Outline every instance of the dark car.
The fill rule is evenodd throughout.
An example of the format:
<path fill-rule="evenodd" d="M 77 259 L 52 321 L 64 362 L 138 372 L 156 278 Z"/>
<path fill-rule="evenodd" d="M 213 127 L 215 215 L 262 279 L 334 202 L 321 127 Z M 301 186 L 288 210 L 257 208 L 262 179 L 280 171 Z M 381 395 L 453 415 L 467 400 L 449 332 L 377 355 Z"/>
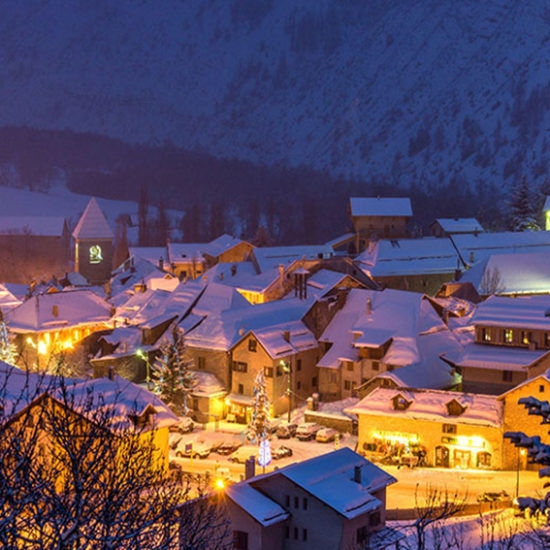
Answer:
<path fill-rule="evenodd" d="M 275 460 L 281 459 L 287 457 L 289 457 L 293 455 L 293 453 L 292 449 L 286 446 L 282 445 L 277 447 L 272 450 L 272 458 Z"/>
<path fill-rule="evenodd" d="M 235 451 L 242 446 L 241 442 L 233 440 L 224 441 L 217 449 L 216 452 L 221 455 L 230 455 Z"/>
<path fill-rule="evenodd" d="M 492 502 L 509 500 L 511 498 L 506 491 L 503 490 L 499 492 L 490 492 L 486 491 L 478 495 L 477 500 L 479 502 Z"/>

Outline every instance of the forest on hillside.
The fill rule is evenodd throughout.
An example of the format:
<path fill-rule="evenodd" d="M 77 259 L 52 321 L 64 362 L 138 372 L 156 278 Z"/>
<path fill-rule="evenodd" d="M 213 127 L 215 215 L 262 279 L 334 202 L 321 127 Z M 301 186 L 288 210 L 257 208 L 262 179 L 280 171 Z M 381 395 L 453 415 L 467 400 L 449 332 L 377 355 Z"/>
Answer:
<path fill-rule="evenodd" d="M 508 198 L 497 182 L 470 183 L 456 178 L 447 183 L 425 179 L 398 186 L 392 183 L 392 167 L 388 167 L 388 177 L 369 180 L 349 180 L 305 167 L 263 166 L 236 159 L 222 159 L 197 151 L 187 151 L 167 143 L 160 147 L 133 145 L 102 136 L 64 131 L 49 131 L 26 128 L 6 127 L 0 129 L 0 184 L 45 190 L 61 179 L 71 191 L 108 198 L 139 201 L 145 191 L 149 203 L 184 211 L 181 224 L 186 241 L 206 241 L 225 231 L 252 240 L 262 226 L 262 240 L 269 244 L 322 243 L 348 231 L 347 201 L 350 196 L 411 196 L 414 215 L 413 233 L 417 235 L 427 234 L 428 225 L 437 217 L 476 217 L 487 229 L 502 229 L 506 228 Z M 528 182 L 533 209 L 540 212 L 547 183 Z"/>

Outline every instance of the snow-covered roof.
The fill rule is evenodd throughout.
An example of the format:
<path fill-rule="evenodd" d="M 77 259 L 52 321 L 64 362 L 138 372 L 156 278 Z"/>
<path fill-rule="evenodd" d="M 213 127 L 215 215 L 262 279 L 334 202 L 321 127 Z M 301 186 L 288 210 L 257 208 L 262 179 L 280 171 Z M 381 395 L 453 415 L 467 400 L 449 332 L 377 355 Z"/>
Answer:
<path fill-rule="evenodd" d="M 113 239 L 114 235 L 105 217 L 105 216 L 94 197 L 92 197 L 77 224 L 73 232 L 73 237 L 80 240 L 91 239 Z"/>
<path fill-rule="evenodd" d="M 286 267 L 293 262 L 300 259 L 311 260 L 328 259 L 334 255 L 332 247 L 324 244 L 318 245 L 310 245 L 288 246 L 255 248 L 253 251 L 253 256 L 260 271 L 263 272 L 275 268 L 281 265 Z"/>
<path fill-rule="evenodd" d="M 63 383 L 67 386 L 71 386 L 78 381 L 64 377 L 63 381 L 60 377 L 45 374 L 32 372 L 19 369 L 0 360 L 0 394 L 2 398 L 0 405 L 0 419 L 6 420 L 23 409 L 40 395 L 47 390 L 54 390 Z"/>
<path fill-rule="evenodd" d="M 410 198 L 397 198 L 393 197 L 389 198 L 375 197 L 371 198 L 361 197 L 350 197 L 350 210 L 352 216 L 404 216 L 408 217 L 412 216 L 412 210 Z"/>
<path fill-rule="evenodd" d="M 550 330 L 550 295 L 511 297 L 491 296 L 483 302 L 479 304 L 472 318 L 472 323 L 476 325 L 493 326 L 509 328 L 518 328 Z"/>
<path fill-rule="evenodd" d="M 452 241 L 460 254 L 463 261 L 468 264 L 472 264 L 492 254 L 501 253 L 513 254 L 529 252 L 550 252 L 550 231 L 525 231 L 523 232 L 505 232 L 469 234 L 462 234 L 452 235 L 449 237 Z"/>
<path fill-rule="evenodd" d="M 86 417 L 92 419 L 100 411 L 109 413 L 110 428 L 114 430 L 122 430 L 132 428 L 134 424 L 132 416 L 141 416 L 149 407 L 153 407 L 155 413 L 152 417 L 152 424 L 146 428 L 164 428 L 176 423 L 180 420 L 155 394 L 115 374 L 112 380 L 107 377 L 93 379 L 78 383 L 71 387 L 69 393 L 69 401 L 72 409 Z M 51 393 L 54 398 L 63 401 L 61 391 Z"/>
<path fill-rule="evenodd" d="M 0 284 L 0 309 L 5 312 L 18 306 L 24 301 L 15 295 L 10 290 L 9 286 L 4 284 Z"/>
<path fill-rule="evenodd" d="M 0 235 L 21 234 L 25 234 L 35 236 L 59 237 L 63 235 L 65 224 L 65 218 L 61 217 L 33 216 L 0 216 Z"/>
<path fill-rule="evenodd" d="M 394 477 L 350 449 L 345 447 L 338 450 L 282 468 L 275 473 L 282 475 L 348 519 L 352 519 L 366 512 L 380 508 L 383 504 L 371 494 L 397 481 Z M 354 475 L 355 467 L 361 467 L 361 482 L 354 481 Z M 253 479 L 251 485 L 255 485 Z"/>
<path fill-rule="evenodd" d="M 465 345 L 463 351 L 447 352 L 443 354 L 443 358 L 450 363 L 459 367 L 468 367 L 488 369 L 504 370 L 525 371 L 530 366 L 538 361 L 550 352 L 549 350 L 531 350 L 524 348 L 520 348 L 471 343 Z"/>
<path fill-rule="evenodd" d="M 111 306 L 103 299 L 89 289 L 62 292 L 57 292 L 49 294 L 35 295 L 17 307 L 7 313 L 7 323 L 11 331 L 21 333 L 59 330 L 64 328 L 88 325 L 96 325 L 109 322 L 111 315 Z"/>
<path fill-rule="evenodd" d="M 316 348 L 318 347 L 318 343 L 312 332 L 300 320 L 296 320 L 285 323 L 260 328 L 252 329 L 251 332 L 258 340 L 271 358 L 275 359 L 281 357 Z"/>
<path fill-rule="evenodd" d="M 289 515 L 281 506 L 254 488 L 247 482 L 240 483 L 228 486 L 225 492 L 227 496 L 241 508 L 261 524 L 266 527 L 287 519 Z"/>
<path fill-rule="evenodd" d="M 322 296 L 338 286 L 348 277 L 357 282 L 359 282 L 350 275 L 326 269 L 321 269 L 307 279 L 307 284 L 309 288 L 308 292 L 311 292 L 318 296 Z"/>
<path fill-rule="evenodd" d="M 361 414 L 381 416 L 390 416 L 395 419 L 402 418 L 433 421 L 448 423 L 500 427 L 502 423 L 502 405 L 497 396 L 447 391 L 420 389 L 405 389 L 401 388 L 391 389 L 379 387 L 371 392 L 354 407 L 346 410 L 360 416 Z M 463 407 L 464 412 L 457 416 L 449 414 L 447 406 L 451 401 L 456 401 Z M 411 403 L 404 409 L 394 409 L 394 398 L 400 396 Z"/>
<path fill-rule="evenodd" d="M 324 243 L 334 249 L 344 245 L 345 244 L 352 241 L 355 237 L 355 233 L 347 233 L 343 235 L 342 235 L 331 240 L 326 243 Z"/>
<path fill-rule="evenodd" d="M 301 320 L 314 303 L 312 299 L 303 300 L 289 298 L 281 300 L 269 302 L 252 306 L 251 304 L 209 315 L 196 327 L 187 333 L 185 341 L 190 347 L 228 351 L 249 331 L 278 325 L 292 321 Z"/>
<path fill-rule="evenodd" d="M 451 234 L 483 232 L 484 229 L 476 218 L 438 218 L 434 221 L 437 222 L 446 233 Z"/>
<path fill-rule="evenodd" d="M 158 268 L 160 258 L 164 263 L 164 265 L 167 269 L 169 266 L 169 261 L 167 253 L 167 249 L 166 245 L 161 247 L 129 247 L 129 253 L 131 257 L 133 256 L 136 260 L 139 259 L 145 260 L 150 263 L 157 268 Z"/>
<path fill-rule="evenodd" d="M 225 388 L 221 381 L 213 374 L 208 372 L 193 370 L 191 372 L 193 376 L 195 383 L 191 392 L 194 397 L 207 397 L 211 398 L 227 394 Z"/>
<path fill-rule="evenodd" d="M 381 361 L 396 366 L 403 366 L 420 362 L 439 362 L 438 358 L 439 348 L 449 346 L 452 350 L 461 349 L 459 344 L 438 315 L 429 301 L 418 293 L 388 289 L 381 291 L 358 289 L 351 289 L 347 297 L 344 307 L 338 311 L 321 336 L 320 341 L 333 344 L 317 364 L 321 367 L 339 368 L 341 361 L 359 361 L 359 347 L 378 347 L 391 340 L 391 344 Z"/>
<path fill-rule="evenodd" d="M 550 261 L 548 252 L 529 252 L 516 254 L 492 254 L 475 263 L 461 278 L 461 282 L 471 282 L 479 293 L 483 295 L 494 294 L 550 294 Z"/>
<path fill-rule="evenodd" d="M 355 259 L 356 264 L 367 274 L 373 277 L 428 274 L 453 273 L 460 265 L 460 260 L 456 250 L 450 241 L 451 240 L 432 237 L 416 239 L 382 239 L 371 245 Z"/>
<path fill-rule="evenodd" d="M 167 244 L 169 262 L 175 264 L 184 262 L 185 263 L 192 261 L 204 261 L 204 255 L 207 254 L 214 257 L 218 256 L 243 242 L 244 241 L 225 234 L 208 243 L 175 243 L 171 242 Z"/>

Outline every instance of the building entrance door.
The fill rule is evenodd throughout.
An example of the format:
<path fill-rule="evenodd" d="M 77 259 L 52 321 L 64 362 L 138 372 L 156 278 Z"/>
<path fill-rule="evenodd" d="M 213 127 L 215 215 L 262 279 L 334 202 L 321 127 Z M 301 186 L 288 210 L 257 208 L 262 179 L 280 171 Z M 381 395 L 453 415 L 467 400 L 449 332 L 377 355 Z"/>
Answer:
<path fill-rule="evenodd" d="M 454 451 L 454 466 L 458 468 L 465 469 L 470 467 L 470 463 L 471 455 L 470 451 L 464 450 L 458 450 L 458 449 Z"/>
<path fill-rule="evenodd" d="M 435 449 L 435 467 L 444 467 L 449 468 L 449 449 L 444 446 L 437 446 Z"/>

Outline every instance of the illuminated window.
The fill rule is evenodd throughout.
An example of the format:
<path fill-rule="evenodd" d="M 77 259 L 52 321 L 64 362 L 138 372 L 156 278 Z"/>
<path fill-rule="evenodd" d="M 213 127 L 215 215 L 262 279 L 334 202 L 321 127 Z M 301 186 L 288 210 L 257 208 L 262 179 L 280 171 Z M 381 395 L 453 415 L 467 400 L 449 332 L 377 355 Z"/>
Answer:
<path fill-rule="evenodd" d="M 532 339 L 532 333 L 530 332 L 522 331 L 521 333 L 522 343 L 528 346 Z"/>
<path fill-rule="evenodd" d="M 99 264 L 103 260 L 102 251 L 101 247 L 98 245 L 92 245 L 89 249 L 89 260 L 90 264 Z"/>
<path fill-rule="evenodd" d="M 512 343 L 513 339 L 513 331 L 510 329 L 505 329 L 504 332 L 504 339 L 505 343 Z"/>
<path fill-rule="evenodd" d="M 485 328 L 483 328 L 482 331 L 482 340 L 485 342 L 490 342 L 491 340 L 491 336 L 489 330 Z"/>
<path fill-rule="evenodd" d="M 264 368 L 264 375 L 267 377 L 273 377 L 273 367 L 267 366 L 265 367 Z"/>

